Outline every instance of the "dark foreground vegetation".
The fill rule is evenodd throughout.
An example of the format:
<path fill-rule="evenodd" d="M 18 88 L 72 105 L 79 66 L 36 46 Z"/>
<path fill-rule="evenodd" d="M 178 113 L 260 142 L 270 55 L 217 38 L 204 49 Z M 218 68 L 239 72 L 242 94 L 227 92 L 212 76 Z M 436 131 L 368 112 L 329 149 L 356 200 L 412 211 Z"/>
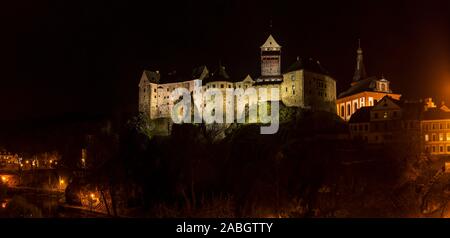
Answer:
<path fill-rule="evenodd" d="M 394 144 L 375 147 L 347 139 L 347 126 L 332 114 L 316 113 L 283 109 L 281 116 L 282 120 L 279 132 L 273 135 L 259 135 L 259 125 L 232 125 L 228 128 L 206 128 L 201 125 L 173 125 L 171 137 L 152 135 L 152 124 L 141 115 L 129 120 L 126 126 L 113 129 L 102 130 L 86 142 L 88 165 L 82 176 L 74 176 L 66 190 L 66 204 L 83 205 L 79 193 L 97 191 L 101 206 L 97 207 L 112 216 L 141 217 L 447 217 L 447 204 L 450 199 L 449 177 L 443 173 L 441 163 L 428 156 L 420 155 L 416 146 L 411 144 Z M 79 170 L 78 156 L 63 156 L 63 168 Z"/>

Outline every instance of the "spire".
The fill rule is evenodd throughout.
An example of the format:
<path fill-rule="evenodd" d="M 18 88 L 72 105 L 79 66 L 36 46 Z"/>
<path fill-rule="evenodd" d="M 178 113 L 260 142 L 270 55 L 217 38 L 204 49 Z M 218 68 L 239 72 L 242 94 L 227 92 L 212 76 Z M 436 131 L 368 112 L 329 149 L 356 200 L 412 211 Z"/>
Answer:
<path fill-rule="evenodd" d="M 359 38 L 358 40 L 357 59 L 355 71 L 353 78 L 353 82 L 356 82 L 363 79 L 367 77 L 365 67 L 363 61 L 363 51 L 361 47 L 361 42 Z"/>

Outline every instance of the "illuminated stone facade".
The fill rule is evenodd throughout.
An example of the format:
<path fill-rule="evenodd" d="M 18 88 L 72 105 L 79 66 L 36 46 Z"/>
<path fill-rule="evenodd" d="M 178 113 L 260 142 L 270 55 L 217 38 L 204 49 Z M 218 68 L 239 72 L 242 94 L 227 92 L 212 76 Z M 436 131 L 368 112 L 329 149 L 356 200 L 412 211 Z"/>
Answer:
<path fill-rule="evenodd" d="M 169 118 L 174 102 L 170 99 L 170 95 L 173 90 L 180 87 L 188 89 L 192 94 L 197 85 L 203 91 L 214 88 L 223 91 L 227 89 L 246 89 L 253 87 L 257 90 L 262 88 L 268 90 L 270 96 L 270 89 L 275 88 L 279 89 L 280 94 L 278 99 L 288 107 L 299 107 L 312 110 L 326 111 L 335 113 L 336 95 L 336 82 L 317 61 L 311 59 L 304 61 L 299 59 L 289 68 L 285 74 L 281 74 L 281 46 L 277 43 L 271 34 L 266 41 L 261 47 L 261 76 L 255 80 L 249 75 L 240 80 L 232 80 L 228 75 L 224 66 L 220 65 L 216 71 L 210 72 L 206 66 L 196 68 L 191 76 L 177 78 L 176 72 L 168 74 L 167 77 L 162 77 L 160 71 L 143 71 L 139 85 L 139 111 L 145 113 L 150 119 L 163 118 Z M 258 101 L 263 100 L 258 96 Z"/>

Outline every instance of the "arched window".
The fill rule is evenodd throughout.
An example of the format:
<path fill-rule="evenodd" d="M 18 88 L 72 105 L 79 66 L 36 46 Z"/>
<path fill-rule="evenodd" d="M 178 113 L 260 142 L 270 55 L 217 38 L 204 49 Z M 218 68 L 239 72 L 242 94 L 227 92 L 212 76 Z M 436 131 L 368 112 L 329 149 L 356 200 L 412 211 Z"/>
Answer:
<path fill-rule="evenodd" d="M 351 110 L 350 112 L 351 108 L 350 104 L 348 104 L 347 107 L 347 115 L 350 116 L 351 114 Z"/>
<path fill-rule="evenodd" d="M 341 109 L 340 115 L 343 117 L 345 115 L 344 112 L 345 108 L 342 104 Z"/>

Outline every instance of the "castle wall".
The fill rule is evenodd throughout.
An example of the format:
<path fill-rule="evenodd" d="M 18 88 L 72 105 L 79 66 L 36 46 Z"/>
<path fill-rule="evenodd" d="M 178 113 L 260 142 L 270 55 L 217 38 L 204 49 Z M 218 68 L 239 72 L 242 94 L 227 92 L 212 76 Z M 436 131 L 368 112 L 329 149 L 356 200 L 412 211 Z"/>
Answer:
<path fill-rule="evenodd" d="M 284 104 L 289 107 L 304 107 L 304 88 L 303 71 L 298 71 L 290 72 L 283 75 L 283 81 L 280 87 L 280 91 L 281 99 Z"/>
<path fill-rule="evenodd" d="M 314 111 L 325 111 L 333 113 L 336 113 L 336 81 L 332 78 L 326 75 L 319 74 L 306 71 L 304 73 L 304 101 L 305 107 L 310 109 Z"/>

